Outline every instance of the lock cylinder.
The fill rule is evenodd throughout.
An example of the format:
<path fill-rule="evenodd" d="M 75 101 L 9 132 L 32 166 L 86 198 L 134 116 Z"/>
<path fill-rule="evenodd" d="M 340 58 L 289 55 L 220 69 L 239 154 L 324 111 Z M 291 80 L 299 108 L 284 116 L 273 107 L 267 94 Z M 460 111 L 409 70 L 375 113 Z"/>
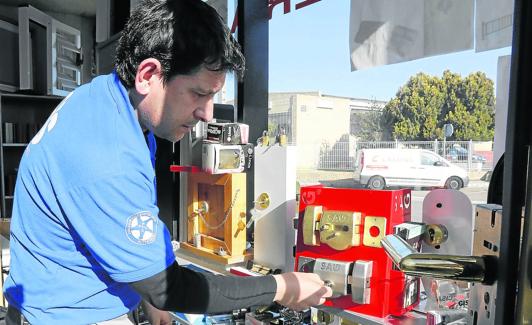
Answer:
<path fill-rule="evenodd" d="M 447 229 L 444 225 L 436 224 L 430 224 L 432 225 L 427 225 L 426 228 L 424 235 L 424 239 L 425 243 L 431 246 L 436 246 L 440 245 L 445 242 L 448 238 L 448 233 Z"/>

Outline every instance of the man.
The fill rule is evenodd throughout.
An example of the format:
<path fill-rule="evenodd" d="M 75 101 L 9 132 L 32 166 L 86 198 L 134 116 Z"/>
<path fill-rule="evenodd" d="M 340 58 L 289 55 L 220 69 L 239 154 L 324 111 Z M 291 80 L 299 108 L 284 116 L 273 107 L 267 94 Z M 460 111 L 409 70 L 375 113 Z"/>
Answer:
<path fill-rule="evenodd" d="M 192 313 L 218 313 L 248 306 L 270 304 L 273 300 L 296 310 L 323 303 L 332 293 L 316 275 L 293 272 L 281 275 L 241 278 L 197 273 L 179 266 L 175 261 L 168 231 L 158 217 L 152 160 L 154 153 L 146 144 L 144 132 L 177 142 L 199 121 L 211 121 L 213 112 L 213 95 L 224 86 L 226 71 L 243 72 L 244 60 L 237 44 L 216 12 L 201 0 L 146 0 L 134 11 L 121 37 L 117 51 L 116 72 L 106 76 L 97 77 L 90 83 L 79 88 L 64 99 L 26 149 L 20 164 L 16 186 L 11 227 L 11 262 L 10 273 L 5 285 L 5 295 L 9 302 L 9 320 L 14 319 L 22 313 L 31 324 L 91 324 L 114 320 L 114 324 L 130 324 L 125 315 L 136 307 L 142 298 L 146 301 L 153 323 L 169 323 L 169 314 L 159 310 L 173 310 Z"/>

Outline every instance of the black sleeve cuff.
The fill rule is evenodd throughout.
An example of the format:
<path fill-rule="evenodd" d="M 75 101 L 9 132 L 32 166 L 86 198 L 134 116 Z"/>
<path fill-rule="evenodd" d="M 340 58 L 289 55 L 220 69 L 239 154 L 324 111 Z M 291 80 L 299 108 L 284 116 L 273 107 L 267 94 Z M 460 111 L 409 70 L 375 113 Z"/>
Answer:
<path fill-rule="evenodd" d="M 276 282 L 273 276 L 251 276 L 247 277 L 215 275 L 210 273 L 196 272 L 180 266 L 176 262 L 167 269 L 149 278 L 131 283 L 130 284 L 143 298 L 158 309 L 190 313 L 205 313 L 212 314 L 229 312 L 233 310 L 255 306 L 270 305 L 273 301 L 277 288 Z"/>

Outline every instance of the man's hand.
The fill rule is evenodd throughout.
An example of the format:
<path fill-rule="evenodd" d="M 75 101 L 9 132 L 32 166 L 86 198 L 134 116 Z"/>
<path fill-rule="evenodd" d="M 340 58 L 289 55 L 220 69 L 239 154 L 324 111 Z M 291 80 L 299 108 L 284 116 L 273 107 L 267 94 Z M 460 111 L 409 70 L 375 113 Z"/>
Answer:
<path fill-rule="evenodd" d="M 142 300 L 142 307 L 144 312 L 147 319 L 151 325 L 170 325 L 172 324 L 172 320 L 170 314 L 166 311 L 160 310 L 156 308 L 144 300 Z"/>
<path fill-rule="evenodd" d="M 291 309 L 299 311 L 310 307 L 325 303 L 325 299 L 332 296 L 332 289 L 326 286 L 317 274 L 297 272 L 291 272 L 277 275 L 273 275 L 277 283 L 277 292 L 273 300 Z"/>

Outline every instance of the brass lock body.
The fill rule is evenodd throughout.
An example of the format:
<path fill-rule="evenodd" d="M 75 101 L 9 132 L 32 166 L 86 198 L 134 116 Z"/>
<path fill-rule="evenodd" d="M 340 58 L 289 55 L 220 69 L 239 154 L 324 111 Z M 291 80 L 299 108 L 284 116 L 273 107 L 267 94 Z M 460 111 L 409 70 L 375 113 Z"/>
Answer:
<path fill-rule="evenodd" d="M 360 246 L 360 228 L 362 217 L 361 212 L 343 211 L 337 211 L 333 210 L 323 211 L 322 206 L 307 206 L 304 216 L 303 233 L 304 243 L 307 245 L 317 246 L 321 243 L 326 244 L 336 250 L 344 250 L 354 246 Z M 315 232 L 320 232 L 318 237 Z M 319 243 L 317 239 L 319 238 Z"/>
<path fill-rule="evenodd" d="M 319 226 L 319 221 L 322 215 L 322 206 L 307 206 L 305 210 L 303 221 L 303 236 L 304 244 L 311 246 L 318 246 L 319 244 L 317 239 L 316 232 Z"/>
<path fill-rule="evenodd" d="M 360 212 L 338 211 L 334 211 L 325 211 L 320 221 L 320 225 L 319 229 L 320 235 L 320 242 L 324 243 L 337 250 L 344 250 L 354 246 L 360 246 L 360 234 L 361 214 Z"/>

